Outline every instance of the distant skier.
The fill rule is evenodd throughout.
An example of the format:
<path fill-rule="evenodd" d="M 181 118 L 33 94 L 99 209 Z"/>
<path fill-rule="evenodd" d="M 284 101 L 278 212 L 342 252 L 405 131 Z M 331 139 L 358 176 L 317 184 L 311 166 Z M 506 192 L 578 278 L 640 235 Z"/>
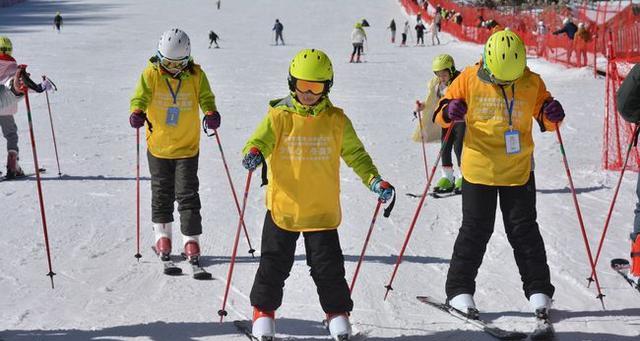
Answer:
<path fill-rule="evenodd" d="M 367 38 L 364 30 L 361 23 L 356 23 L 353 30 L 351 34 L 351 39 L 353 47 L 353 51 L 350 59 L 350 63 L 356 62 L 357 63 L 361 62 L 360 58 L 363 50 L 363 45 Z"/>
<path fill-rule="evenodd" d="M 453 149 L 456 156 L 458 169 L 460 167 L 463 142 L 465 131 L 465 122 L 455 124 L 448 140 L 445 143 L 445 138 L 447 130 L 438 126 L 438 130 L 434 131 L 434 118 L 433 114 L 439 101 L 444 95 L 447 88 L 451 83 L 460 73 L 456 68 L 453 57 L 447 54 L 443 54 L 435 57 L 432 62 L 432 70 L 435 75 L 428 84 L 428 94 L 425 102 L 418 102 L 416 106 L 416 111 L 423 111 L 422 124 L 418 126 L 413 135 L 413 140 L 417 142 L 428 142 L 436 140 L 436 136 L 439 136 L 441 141 L 444 145 L 441 158 L 442 162 L 442 176 L 435 185 L 434 192 L 439 193 L 447 193 L 455 191 L 460 194 L 462 190 L 462 177 L 454 177 L 452 156 L 451 155 Z M 421 135 L 420 126 L 424 127 Z"/>
<path fill-rule="evenodd" d="M 409 32 L 410 27 L 409 26 L 409 22 L 407 21 L 405 21 L 402 35 L 402 39 L 400 47 L 401 46 L 406 46 L 407 38 L 407 36 Z"/>
<path fill-rule="evenodd" d="M 21 95 L 20 86 L 15 84 L 16 74 L 20 74 L 20 81 L 30 89 L 39 93 L 54 90 L 53 84 L 46 78 L 42 83 L 37 84 L 29 78 L 29 74 L 19 69 L 17 62 L 12 56 L 13 48 L 12 42 L 8 37 L 0 36 L 0 84 L 5 84 L 7 81 L 12 80 L 10 86 L 13 90 L 14 94 Z M 5 102 L 4 107 L 0 109 L 0 127 L 4 136 L 7 141 L 7 155 L 6 172 L 5 177 L 11 179 L 24 176 L 25 174 L 19 165 L 18 130 L 14 117 L 18 109 L 16 100 L 12 102 Z"/>
<path fill-rule="evenodd" d="M 216 3 L 218 11 L 219 9 L 220 11 L 221 4 L 221 0 L 217 0 Z"/>
<path fill-rule="evenodd" d="M 275 23 L 272 29 L 275 33 L 275 45 L 278 45 L 278 40 L 280 40 L 282 45 L 285 45 L 285 43 L 283 39 L 283 24 L 278 20 L 280 19 L 276 19 L 275 22 Z"/>
<path fill-rule="evenodd" d="M 214 42 L 215 44 L 215 48 L 219 48 L 217 41 L 219 38 L 219 37 L 215 32 L 211 30 L 209 33 L 209 37 L 210 41 L 209 50 Z"/>
<path fill-rule="evenodd" d="M 178 202 L 183 251 L 192 265 L 199 265 L 200 248 L 199 239 L 202 232 L 199 191 L 199 181 L 197 176 L 200 140 L 200 123 L 199 106 L 204 113 L 204 123 L 208 129 L 217 129 L 220 125 L 221 118 L 216 108 L 215 99 L 204 71 L 192 59 L 189 35 L 179 29 L 172 29 L 163 33 L 155 56 L 151 57 L 138 82 L 130 103 L 131 114 L 129 119 L 130 125 L 134 128 L 141 128 L 148 122 L 146 133 L 148 166 L 151 175 L 152 207 L 152 218 L 156 250 L 163 261 L 169 261 L 172 248 L 172 229 L 174 202 Z"/>
<path fill-rule="evenodd" d="M 519 36 L 512 31 L 502 30 L 491 35 L 484 46 L 483 61 L 473 66 L 465 68 L 448 88 L 437 110 L 436 122 L 446 128 L 460 121 L 467 121 L 462 154 L 462 224 L 455 242 L 446 281 L 446 295 L 450 305 L 472 317 L 479 316 L 473 298 L 476 288 L 475 280 L 489 240 L 493 232 L 498 195 L 506 234 L 512 247 L 523 284 L 524 294 L 529 300 L 538 318 L 547 317 L 555 289 L 551 282 L 544 244 L 536 219 L 536 189 L 533 169 L 533 121 L 543 131 L 554 131 L 565 115 L 561 104 L 550 95 L 539 75 L 532 72 L 526 67 L 526 54 L 525 45 Z"/>
<path fill-rule="evenodd" d="M 61 12 L 57 12 L 55 17 L 54 18 L 54 27 L 59 33 L 63 24 L 63 19 L 60 13 Z"/>
<path fill-rule="evenodd" d="M 634 124 L 640 124 L 640 64 L 635 64 L 624 80 L 617 92 L 617 107 L 618 111 L 625 120 Z M 629 274 L 630 278 L 638 285 L 640 285 L 640 172 L 636 187 L 637 202 L 636 203 L 635 216 L 633 224 L 633 230 L 630 235 L 631 243 L 631 268 Z"/>
<path fill-rule="evenodd" d="M 389 28 L 391 32 L 391 43 L 393 44 L 395 43 L 396 31 L 396 24 L 394 20 L 395 19 L 392 19 L 390 25 L 388 26 L 388 30 Z"/>
<path fill-rule="evenodd" d="M 416 45 L 424 45 L 424 32 L 426 29 L 426 28 L 422 22 L 423 21 L 418 21 L 417 25 L 415 26 L 416 34 Z"/>
<path fill-rule="evenodd" d="M 340 194 L 340 158 L 353 169 L 365 186 L 378 195 L 378 200 L 385 202 L 393 197 L 393 187 L 381 178 L 373 162 L 356 133 L 351 122 L 342 109 L 333 106 L 328 97 L 334 76 L 332 64 L 325 52 L 315 49 L 306 49 L 297 53 L 290 64 L 288 80 L 290 93 L 287 97 L 271 101 L 266 116 L 245 144 L 243 166 L 252 171 L 265 162 L 269 165 L 266 212 L 262 234 L 260 263 L 256 273 L 250 295 L 250 301 L 253 308 L 253 321 L 252 334 L 259 340 L 275 336 L 275 311 L 281 306 L 284 286 L 294 261 L 297 240 L 301 232 L 304 238 L 306 257 L 328 325 L 329 332 L 335 340 L 348 340 L 352 333 L 349 318 L 353 303 L 345 277 L 344 260 L 337 229 L 341 221 Z"/>
<path fill-rule="evenodd" d="M 438 25 L 437 26 L 435 19 L 430 26 L 430 30 L 431 34 L 432 45 L 436 45 L 435 41 L 436 42 L 437 40 L 437 44 L 440 45 L 440 42 L 438 34 L 439 30 Z"/>

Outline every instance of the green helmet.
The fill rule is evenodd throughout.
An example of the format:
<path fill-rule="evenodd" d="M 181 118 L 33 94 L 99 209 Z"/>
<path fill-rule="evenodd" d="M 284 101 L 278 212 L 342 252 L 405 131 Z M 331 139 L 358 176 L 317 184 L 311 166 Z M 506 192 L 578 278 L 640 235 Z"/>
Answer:
<path fill-rule="evenodd" d="M 4 36 L 0 36 L 0 53 L 11 55 L 12 53 L 12 45 L 11 41 L 8 37 Z"/>
<path fill-rule="evenodd" d="M 438 71 L 447 70 L 451 71 L 450 72 L 452 76 L 453 75 L 456 69 L 455 70 L 455 65 L 453 57 L 447 54 L 442 54 L 435 57 L 432 62 L 432 70 L 434 73 Z"/>
<path fill-rule="evenodd" d="M 483 59 L 483 67 L 493 79 L 510 82 L 519 78 L 523 75 L 526 65 L 526 54 L 525 45 L 521 38 L 514 32 L 509 30 L 498 31 L 491 35 L 484 46 Z"/>
<path fill-rule="evenodd" d="M 362 28 L 363 26 L 364 25 L 360 22 L 358 22 L 353 26 L 356 28 Z"/>
<path fill-rule="evenodd" d="M 291 91 L 295 91 L 295 80 L 299 79 L 302 80 L 326 83 L 326 91 L 329 90 L 333 82 L 333 69 L 331 61 L 325 52 L 317 49 L 303 49 L 295 55 L 290 64 L 289 71 L 289 86 Z"/>

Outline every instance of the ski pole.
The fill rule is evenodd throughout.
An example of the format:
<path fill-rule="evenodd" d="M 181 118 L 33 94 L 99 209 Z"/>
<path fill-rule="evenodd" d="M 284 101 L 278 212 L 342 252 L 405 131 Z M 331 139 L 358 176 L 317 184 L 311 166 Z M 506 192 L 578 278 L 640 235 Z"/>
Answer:
<path fill-rule="evenodd" d="M 136 239 L 137 251 L 134 256 L 139 261 L 142 256 L 140 252 L 140 128 L 137 128 L 136 131 L 136 184 Z"/>
<path fill-rule="evenodd" d="M 364 257 L 368 243 L 374 227 L 382 202 L 382 201 L 378 199 L 376 207 L 373 216 L 363 247 L 360 255 L 352 281 L 350 287 L 350 293 L 352 293 L 357 277 L 359 273 L 360 267 Z"/>
<path fill-rule="evenodd" d="M 42 222 L 48 266 L 49 271 L 47 275 L 50 277 L 52 289 L 54 288 L 54 282 L 53 277 L 55 274 L 52 269 L 52 266 L 49 243 L 43 195 L 39 168 L 35 140 L 32 121 L 30 102 L 28 93 L 29 89 L 24 83 L 19 87 L 24 94 L 27 111 L 28 122 L 34 162 L 37 184 L 37 188 Z M 20 65 L 19 68 L 21 68 L 25 74 L 27 65 Z"/>
<path fill-rule="evenodd" d="M 422 110 L 421 112 L 420 110 L 415 112 L 419 120 L 420 134 L 422 149 L 423 158 L 425 170 L 426 179 L 427 181 L 429 180 L 428 171 L 428 167 L 427 160 L 425 143 L 424 138 L 424 129 L 422 121 Z M 416 101 L 417 104 L 420 101 Z"/>
<path fill-rule="evenodd" d="M 220 140 L 219 135 L 215 128 L 213 135 L 215 136 L 221 155 L 221 156 L 226 173 L 231 189 L 236 207 L 239 215 L 242 217 L 241 211 L 239 203 L 232 179 L 230 175 L 230 172 L 228 168 L 226 160 Z M 252 246 L 246 227 L 244 220 L 242 218 L 241 222 L 244 233 L 249 246 L 249 253 L 254 257 L 255 250 Z"/>
<path fill-rule="evenodd" d="M 603 298 L 605 296 L 602 294 L 598 278 L 596 273 L 594 259 L 593 259 L 583 220 L 571 174 L 569 166 L 560 131 L 559 125 L 560 124 L 556 123 L 556 133 L 560 148 L 572 195 L 575 208 L 576 208 L 577 215 L 581 230 L 582 236 L 584 241 L 585 247 L 595 281 L 598 293 L 597 297 L 601 302 L 603 309 L 605 309 Z"/>
<path fill-rule="evenodd" d="M 603 244 L 609 224 L 617 198 L 620 186 L 625 172 L 629 157 L 631 153 L 632 148 L 637 145 L 638 140 L 638 136 L 640 132 L 640 125 L 636 125 L 636 126 L 630 139 L 625 158 L 620 174 L 609 209 L 608 213 L 600 239 L 594 262 L 594 267 L 592 270 L 591 276 L 588 278 L 589 284 L 593 281 L 593 277 L 595 273 L 595 268 L 597 265 Z"/>
<path fill-rule="evenodd" d="M 237 250 L 240 232 L 242 225 L 247 201 L 253 170 L 249 170 L 247 177 L 244 193 L 243 202 L 237 229 L 235 236 L 230 265 L 227 277 L 227 281 L 222 306 L 222 308 L 217 312 L 220 317 L 220 322 L 222 323 L 224 317 L 228 315 L 227 311 L 225 309 L 228 296 L 229 288 L 230 288 Z"/>
<path fill-rule="evenodd" d="M 49 97 L 48 95 L 48 91 L 45 90 L 45 93 L 48 109 L 50 120 L 51 129 L 53 140 L 58 172 L 59 178 L 63 174 L 61 174 L 59 161 L 58 152 L 55 134 L 52 117 L 52 115 Z M 44 74 L 42 78 L 44 82 L 47 78 Z"/>
<path fill-rule="evenodd" d="M 436 160 L 432 168 L 431 174 L 428 178 L 428 180 L 415 213 L 411 223 L 402 247 L 393 270 L 391 278 L 388 284 L 385 286 L 386 290 L 384 300 L 386 300 L 390 290 L 393 290 L 392 285 L 398 269 L 403 257 L 405 250 L 415 226 L 424 202 L 427 196 L 428 191 L 435 174 L 438 165 L 440 160 L 445 146 L 450 136 L 454 126 L 458 122 L 454 121 L 448 128 L 444 138 L 439 152 Z"/>

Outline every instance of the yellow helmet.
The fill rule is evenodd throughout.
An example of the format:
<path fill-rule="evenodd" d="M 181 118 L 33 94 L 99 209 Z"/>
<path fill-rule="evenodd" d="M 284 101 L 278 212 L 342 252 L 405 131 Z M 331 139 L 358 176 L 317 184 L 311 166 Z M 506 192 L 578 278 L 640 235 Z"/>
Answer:
<path fill-rule="evenodd" d="M 0 36 L 0 53 L 5 54 L 10 56 L 12 53 L 12 43 L 10 39 L 8 37 L 4 36 Z"/>
<path fill-rule="evenodd" d="M 333 69 L 331 61 L 325 52 L 317 49 L 303 49 L 295 55 L 290 64 L 289 71 L 289 86 L 291 91 L 295 91 L 295 80 L 303 80 L 315 82 L 325 82 L 325 92 L 328 92 L 333 82 Z"/>
<path fill-rule="evenodd" d="M 432 62 L 432 71 L 435 72 L 445 70 L 449 70 L 452 76 L 455 71 L 455 66 L 453 57 L 447 54 L 442 54 L 435 57 Z"/>
<path fill-rule="evenodd" d="M 526 65 L 526 50 L 525 45 L 520 37 L 515 32 L 508 30 L 504 30 L 493 33 L 489 38 L 484 46 L 483 59 L 483 67 L 493 79 L 500 81 L 511 82 L 521 77 L 524 72 Z"/>

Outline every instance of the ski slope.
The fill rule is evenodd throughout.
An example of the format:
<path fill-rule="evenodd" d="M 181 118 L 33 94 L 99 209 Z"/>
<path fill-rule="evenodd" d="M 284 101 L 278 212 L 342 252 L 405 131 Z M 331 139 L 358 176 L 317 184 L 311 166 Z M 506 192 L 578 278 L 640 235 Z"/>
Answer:
<path fill-rule="evenodd" d="M 393 17 L 400 28 L 406 16 L 396 0 L 253 1 L 225 0 L 218 12 L 213 0 L 162 1 L 152 0 L 78 0 L 60 1 L 33 0 L 0 10 L 0 33 L 13 39 L 15 59 L 28 65 L 32 76 L 49 75 L 61 89 L 50 96 L 63 177 L 58 178 L 45 97 L 34 93 L 31 99 L 39 162 L 48 169 L 42 180 L 56 288 L 50 289 L 35 180 L 0 182 L 0 260 L 0 340 L 125 340 L 129 341 L 246 340 L 233 326 L 232 321 L 252 316 L 248 296 L 259 259 L 252 259 L 242 235 L 224 324 L 217 323 L 238 218 L 215 139 L 202 136 L 200 161 L 204 264 L 216 279 L 199 283 L 188 276 L 168 277 L 161 274 L 161 265 L 149 248 L 153 241 L 150 218 L 150 190 L 146 157 L 142 154 L 142 260 L 135 260 L 135 132 L 128 124 L 129 95 L 163 31 L 176 25 L 190 34 L 194 57 L 207 73 L 222 117 L 220 136 L 238 193 L 247 177 L 240 163 L 243 144 L 266 113 L 268 100 L 287 95 L 287 66 L 298 49 L 313 47 L 325 50 L 334 61 L 335 81 L 330 97 L 335 105 L 344 108 L 383 176 L 397 187 L 399 196 L 392 217 L 378 219 L 353 295 L 355 306 L 352 317 L 355 329 L 368 335 L 368 340 L 493 340 L 489 336 L 417 301 L 415 295 L 429 295 L 443 299 L 446 271 L 461 218 L 460 197 L 427 200 L 387 301 L 383 300 L 386 285 L 419 200 L 406 197 L 405 192 L 421 192 L 426 184 L 420 146 L 409 139 L 417 122 L 412 120 L 413 101 L 424 98 L 433 56 L 449 52 L 459 67 L 477 62 L 483 46 L 458 42 L 441 33 L 441 46 L 400 48 L 389 43 L 388 23 Z M 607 266 L 612 257 L 627 257 L 635 197 L 636 173 L 626 173 L 598 269 L 607 310 L 602 310 L 594 289 L 585 287 L 590 270 L 555 134 L 536 133 L 536 177 L 538 189 L 538 220 L 544 238 L 556 292 L 553 316 L 558 340 L 638 340 L 640 331 L 640 297 Z M 588 69 L 570 69 L 529 58 L 530 69 L 541 74 L 552 94 L 563 103 L 568 115 L 561 130 L 588 232 L 594 252 L 618 175 L 600 170 L 605 83 Z M 529 332 L 534 326 L 499 214 L 478 278 L 475 298 L 484 318 L 504 328 Z M 304 246 L 300 238 L 295 263 L 286 285 L 283 305 L 278 311 L 277 332 L 302 340 L 328 340 L 328 334 L 319 323 L 324 317 L 304 259 Z M 347 281 L 352 277 L 376 201 L 351 170 L 343 166 L 341 242 L 346 261 Z M 251 187 L 245 220 L 252 243 L 258 250 L 265 211 L 263 190 L 256 175 Z M 352 25 L 363 17 L 370 21 L 364 64 L 348 64 Z M 29 171 L 34 170 L 24 104 L 16 117 L 19 128 L 22 167 Z M 272 26 L 277 17 L 283 22 L 286 46 L 273 46 Z M 52 18 L 59 10 L 66 21 L 60 35 L 53 30 Z M 219 34 L 221 49 L 207 49 L 209 29 Z M 427 148 L 430 168 L 437 155 L 437 143 Z"/>

